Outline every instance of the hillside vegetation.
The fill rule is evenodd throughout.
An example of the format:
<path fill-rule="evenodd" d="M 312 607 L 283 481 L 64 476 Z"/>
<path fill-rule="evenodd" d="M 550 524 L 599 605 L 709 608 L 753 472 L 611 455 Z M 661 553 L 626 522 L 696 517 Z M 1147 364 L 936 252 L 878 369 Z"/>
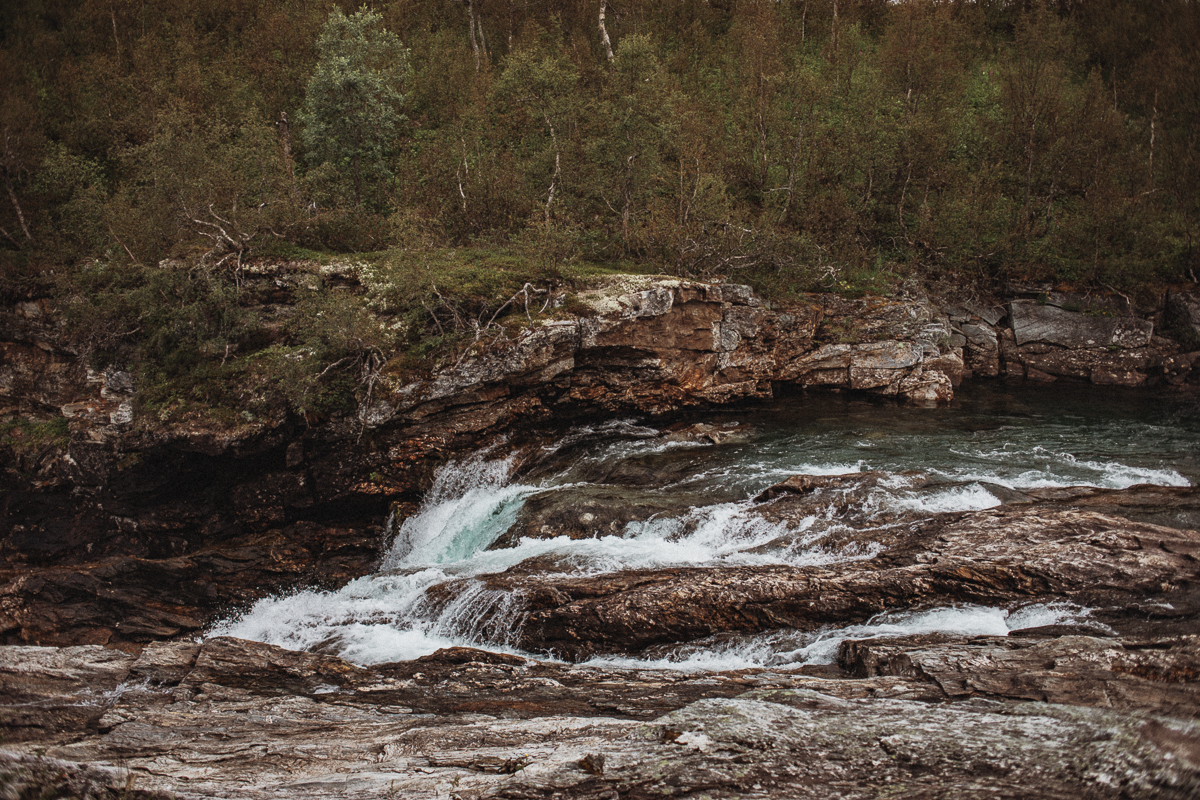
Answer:
<path fill-rule="evenodd" d="M 164 5 L 124 0 L 11 0 L 0 9 L 0 173 L 0 292 L 9 298 L 56 294 L 97 362 L 138 363 L 145 385 L 220 381 L 230 367 L 289 346 L 313 361 L 308 377 L 366 369 L 399 338 L 417 357 L 497 313 L 519 309 L 514 292 L 546 291 L 596 269 L 627 269 L 746 282 L 777 297 L 817 289 L 861 294 L 907 274 L 986 288 L 1019 279 L 1129 292 L 1200 273 L 1200 8 L 1189 0 L 905 0 L 643 0 L 558 2 L 498 0 L 396 0 L 357 6 L 307 0 L 185 0 Z M 297 300 L 301 323 L 267 324 L 245 287 L 248 263 L 322 260 L 348 252 L 387 276 L 366 285 L 372 312 L 392 315 L 382 329 L 359 303 L 317 288 Z"/>

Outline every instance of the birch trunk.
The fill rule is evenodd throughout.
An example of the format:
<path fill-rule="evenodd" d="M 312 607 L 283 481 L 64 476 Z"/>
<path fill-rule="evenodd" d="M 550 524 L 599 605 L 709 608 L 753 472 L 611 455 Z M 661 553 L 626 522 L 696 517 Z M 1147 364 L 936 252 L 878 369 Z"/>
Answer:
<path fill-rule="evenodd" d="M 468 15 L 468 26 L 469 40 L 473 51 L 475 64 L 475 69 L 478 73 L 480 66 L 480 57 L 479 46 L 476 34 L 476 25 L 473 7 L 473 0 L 466 0 Z"/>
<path fill-rule="evenodd" d="M 606 12 L 606 0 L 601 0 L 599 11 L 599 29 L 601 36 L 602 42 L 605 48 L 607 58 L 609 62 L 613 62 L 615 58 L 610 39 L 607 31 L 605 22 Z"/>

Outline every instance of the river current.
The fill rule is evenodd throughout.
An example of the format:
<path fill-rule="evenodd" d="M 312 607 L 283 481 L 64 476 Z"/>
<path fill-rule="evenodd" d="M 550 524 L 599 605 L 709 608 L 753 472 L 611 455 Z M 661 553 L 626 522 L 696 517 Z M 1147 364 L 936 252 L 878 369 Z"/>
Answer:
<path fill-rule="evenodd" d="M 447 646 L 471 646 L 511 652 L 525 611 L 520 597 L 488 590 L 471 577 L 502 571 L 535 556 L 546 570 L 581 574 L 686 566 L 749 565 L 829 565 L 873 557 L 887 547 L 887 529 L 895 515 L 980 510 L 1000 505 L 1011 491 L 1068 486 L 1123 488 L 1142 483 L 1184 487 L 1200 481 L 1200 412 L 1194 399 L 1076 386 L 1061 389 L 974 384 L 964 386 L 949 408 L 914 408 L 876 399 L 832 394 L 801 394 L 758 407 L 711 413 L 702 422 L 716 444 L 659 428 L 652 419 L 622 419 L 574 429 L 544 449 L 545 460 L 515 471 L 502 446 L 444 466 L 418 512 L 398 524 L 388 521 L 394 539 L 377 572 L 331 592 L 307 590 L 264 600 L 213 627 L 207 635 L 230 635 L 295 649 L 330 653 L 363 664 L 413 659 Z M 970 606 L 892 611 L 861 625 L 804 633 L 786 630 L 681 643 L 641 658 L 616 655 L 591 660 L 596 665 L 714 670 L 830 663 L 842 638 L 942 631 L 970 635 L 1003 635 L 1021 628 L 1082 620 L 1089 610 L 1061 603 L 1005 609 Z M 506 547 L 488 549 L 514 526 L 531 497 L 564 500 L 619 483 L 634 497 L 677 500 L 677 507 L 593 538 L 519 538 Z M 827 476 L 869 472 L 887 473 L 853 496 L 854 514 L 831 506 L 789 526 L 752 512 L 756 495 L 793 475 Z M 838 528 L 853 524 L 874 531 L 873 545 L 836 546 Z M 425 590 L 452 579 L 471 583 L 450 603 L 433 602 Z"/>

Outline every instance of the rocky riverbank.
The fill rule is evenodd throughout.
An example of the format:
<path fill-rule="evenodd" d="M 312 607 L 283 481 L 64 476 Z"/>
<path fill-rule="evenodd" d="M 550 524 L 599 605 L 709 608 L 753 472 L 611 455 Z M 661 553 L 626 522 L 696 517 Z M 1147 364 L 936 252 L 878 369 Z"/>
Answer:
<path fill-rule="evenodd" d="M 968 796 L 1051 798 L 1079 792 L 1088 797 L 1191 798 L 1200 788 L 1199 639 L 1194 635 L 1157 639 L 1032 630 L 1019 637 L 926 637 L 843 643 L 835 668 L 695 675 L 668 671 L 585 668 L 467 650 L 443 651 L 419 661 L 360 668 L 333 658 L 231 639 L 149 646 L 137 657 L 94 646 L 66 648 L 11 647 L 0 649 L 0 674 L 8 697 L 1 707 L 7 740 L 0 752 L 0 780 L 21 798 L 72 784 L 79 797 L 275 798 L 614 797 L 877 797 L 896 790 L 944 799 Z"/>
<path fill-rule="evenodd" d="M 999 509 L 892 518 L 886 526 L 844 531 L 833 548 L 887 539 L 874 557 L 825 567 L 742 567 L 622 572 L 567 578 L 534 559 L 478 580 L 523 602 L 520 645 L 581 659 L 595 652 L 651 655 L 674 644 L 859 623 L 889 608 L 930 609 L 984 603 L 1016 612 L 1033 604 L 1069 603 L 1091 609 L 1076 621 L 1014 630 L 1008 636 L 933 634 L 845 639 L 829 665 L 691 673 L 663 669 L 598 667 L 459 648 L 407 662 L 358 666 L 336 658 L 231 638 L 153 643 L 132 654 L 95 646 L 0 646 L 1 780 L 19 798 L 56 788 L 89 797 L 594 798 L 667 796 L 762 797 L 880 796 L 898 788 L 930 797 L 1193 797 L 1200 784 L 1200 531 L 1132 521 L 1088 507 L 1156 512 L 1197 507 L 1198 490 L 1139 487 L 1121 491 L 1065 490 L 1013 493 Z M 775 521 L 801 518 L 829 491 L 851 498 L 887 475 L 859 473 L 840 477 L 797 476 L 761 494 L 756 512 Z M 453 580 L 433 588 L 431 598 L 452 599 L 464 584 Z"/>
<path fill-rule="evenodd" d="M 1191 487 L 989 489 L 1003 505 L 979 511 L 864 511 L 879 486 L 929 484 L 920 474 L 797 475 L 764 491 L 750 503 L 745 522 L 779 531 L 763 552 L 803 541 L 817 516 L 832 522 L 821 546 L 853 557 L 811 565 L 627 568 L 580 575 L 546 556 L 427 589 L 430 607 L 469 596 L 507 599 L 488 614 L 512 628 L 514 644 L 542 659 L 457 648 L 408 662 L 365 666 L 227 637 L 195 640 L 217 614 L 294 586 L 337 587 L 376 568 L 387 544 L 446 459 L 500 441 L 520 474 L 553 473 L 574 456 L 564 425 L 629 413 L 662 414 L 819 390 L 860 391 L 921 404 L 945 403 L 961 381 L 984 376 L 1189 389 L 1200 374 L 1186 332 L 1200 329 L 1192 299 L 1170 295 L 1149 315 L 1122 304 L 1046 293 L 995 304 L 950 304 L 919 295 L 851 300 L 824 295 L 772 305 L 739 286 L 627 277 L 582 292 L 560 313 L 422 378 L 377 387 L 355 416 L 313 424 L 287 415 L 223 425 L 202 418 L 169 425 L 141 414 L 128 372 L 89 373 L 59 338 L 48 310 L 35 303 L 8 310 L 0 387 L 10 405 L 54 405 L 68 422 L 65 436 L 6 444 L 0 555 L 0 786 L 12 796 L 149 797 L 875 797 L 894 791 L 927 797 L 1190 797 L 1200 791 L 1200 492 Z M 798 637 L 836 627 L 865 625 L 882 612 L 987 605 L 1006 615 L 1058 604 L 1086 610 L 1070 622 L 1013 629 L 1009 635 L 848 635 L 824 666 L 704 672 L 580 665 L 591 656 L 665 658 L 682 646 L 721 646 L 759 636 Z M 534 494 L 494 549 L 550 537 L 598 538 L 652 518 L 687 526 L 686 509 L 723 498 L 666 491 L 678 478 L 635 461 L 585 467 L 605 473 L 574 495 Z M 647 435 L 697 446 L 736 442 L 747 433 L 739 423 L 680 422 Z"/>
<path fill-rule="evenodd" d="M 1044 293 L 988 304 L 939 302 L 922 293 L 854 300 L 825 295 L 769 304 L 745 287 L 620 275 L 579 293 L 556 316 L 536 320 L 513 338 L 478 347 L 435 374 L 407 382 L 381 383 L 354 416 L 313 425 L 292 416 L 219 423 L 202 415 L 167 423 L 138 412 L 135 380 L 118 368 L 92 373 L 71 350 L 46 303 L 26 302 L 4 310 L 0 323 L 4 349 L 0 369 L 0 395 L 9 409 L 58 408 L 67 428 L 51 437 L 14 425 L 3 447 L 3 532 L 0 536 L 0 637 L 7 643 L 76 644 L 84 642 L 126 647 L 199 630 L 217 610 L 296 585 L 336 585 L 372 567 L 386 542 L 381 523 L 393 509 L 411 509 L 443 461 L 511 434 L 533 442 L 569 421 L 630 412 L 664 414 L 681 409 L 744 402 L 798 390 L 853 390 L 929 404 L 946 402 L 961 379 L 1000 375 L 1019 380 L 1087 380 L 1098 384 L 1188 386 L 1200 375 L 1185 342 L 1200 342 L 1200 301 L 1172 293 L 1141 314 L 1125 300 Z M 254 280 L 286 284 L 293 279 L 286 265 L 253 273 Z M 355 272 L 343 269 L 338 278 L 352 286 Z M 1166 327 L 1177 339 L 1157 335 Z"/>

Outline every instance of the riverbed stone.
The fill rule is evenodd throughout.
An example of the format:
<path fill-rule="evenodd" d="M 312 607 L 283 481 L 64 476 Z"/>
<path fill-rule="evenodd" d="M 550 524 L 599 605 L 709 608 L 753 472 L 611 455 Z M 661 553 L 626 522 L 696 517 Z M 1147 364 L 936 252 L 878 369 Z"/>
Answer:
<path fill-rule="evenodd" d="M 1177 717 L 1200 719 L 1200 636 L 1184 636 L 1157 638 L 1113 638 L 1084 635 L 984 637 L 965 638 L 930 635 L 843 641 L 838 654 L 838 664 L 853 676 L 863 678 L 888 675 L 916 677 L 936 684 L 947 697 L 1005 697 L 1092 707 L 1151 710 Z"/>
<path fill-rule="evenodd" d="M 1195 771 L 1196 726 L 1152 719 L 1134 721 L 1092 710 L 1050 705 L 1009 707 L 935 707 L 902 700 L 843 700 L 805 690 L 762 690 L 736 698 L 703 700 L 670 714 L 606 752 L 607 767 L 602 778 L 561 766 L 523 771 L 497 793 L 504 798 L 607 798 L 617 796 L 688 796 L 700 791 L 712 798 L 777 798 L 874 797 L 897 789 L 910 796 L 953 798 L 982 793 L 999 797 L 1063 797 L 1082 792 L 1086 797 L 1186 797 L 1200 788 Z"/>

